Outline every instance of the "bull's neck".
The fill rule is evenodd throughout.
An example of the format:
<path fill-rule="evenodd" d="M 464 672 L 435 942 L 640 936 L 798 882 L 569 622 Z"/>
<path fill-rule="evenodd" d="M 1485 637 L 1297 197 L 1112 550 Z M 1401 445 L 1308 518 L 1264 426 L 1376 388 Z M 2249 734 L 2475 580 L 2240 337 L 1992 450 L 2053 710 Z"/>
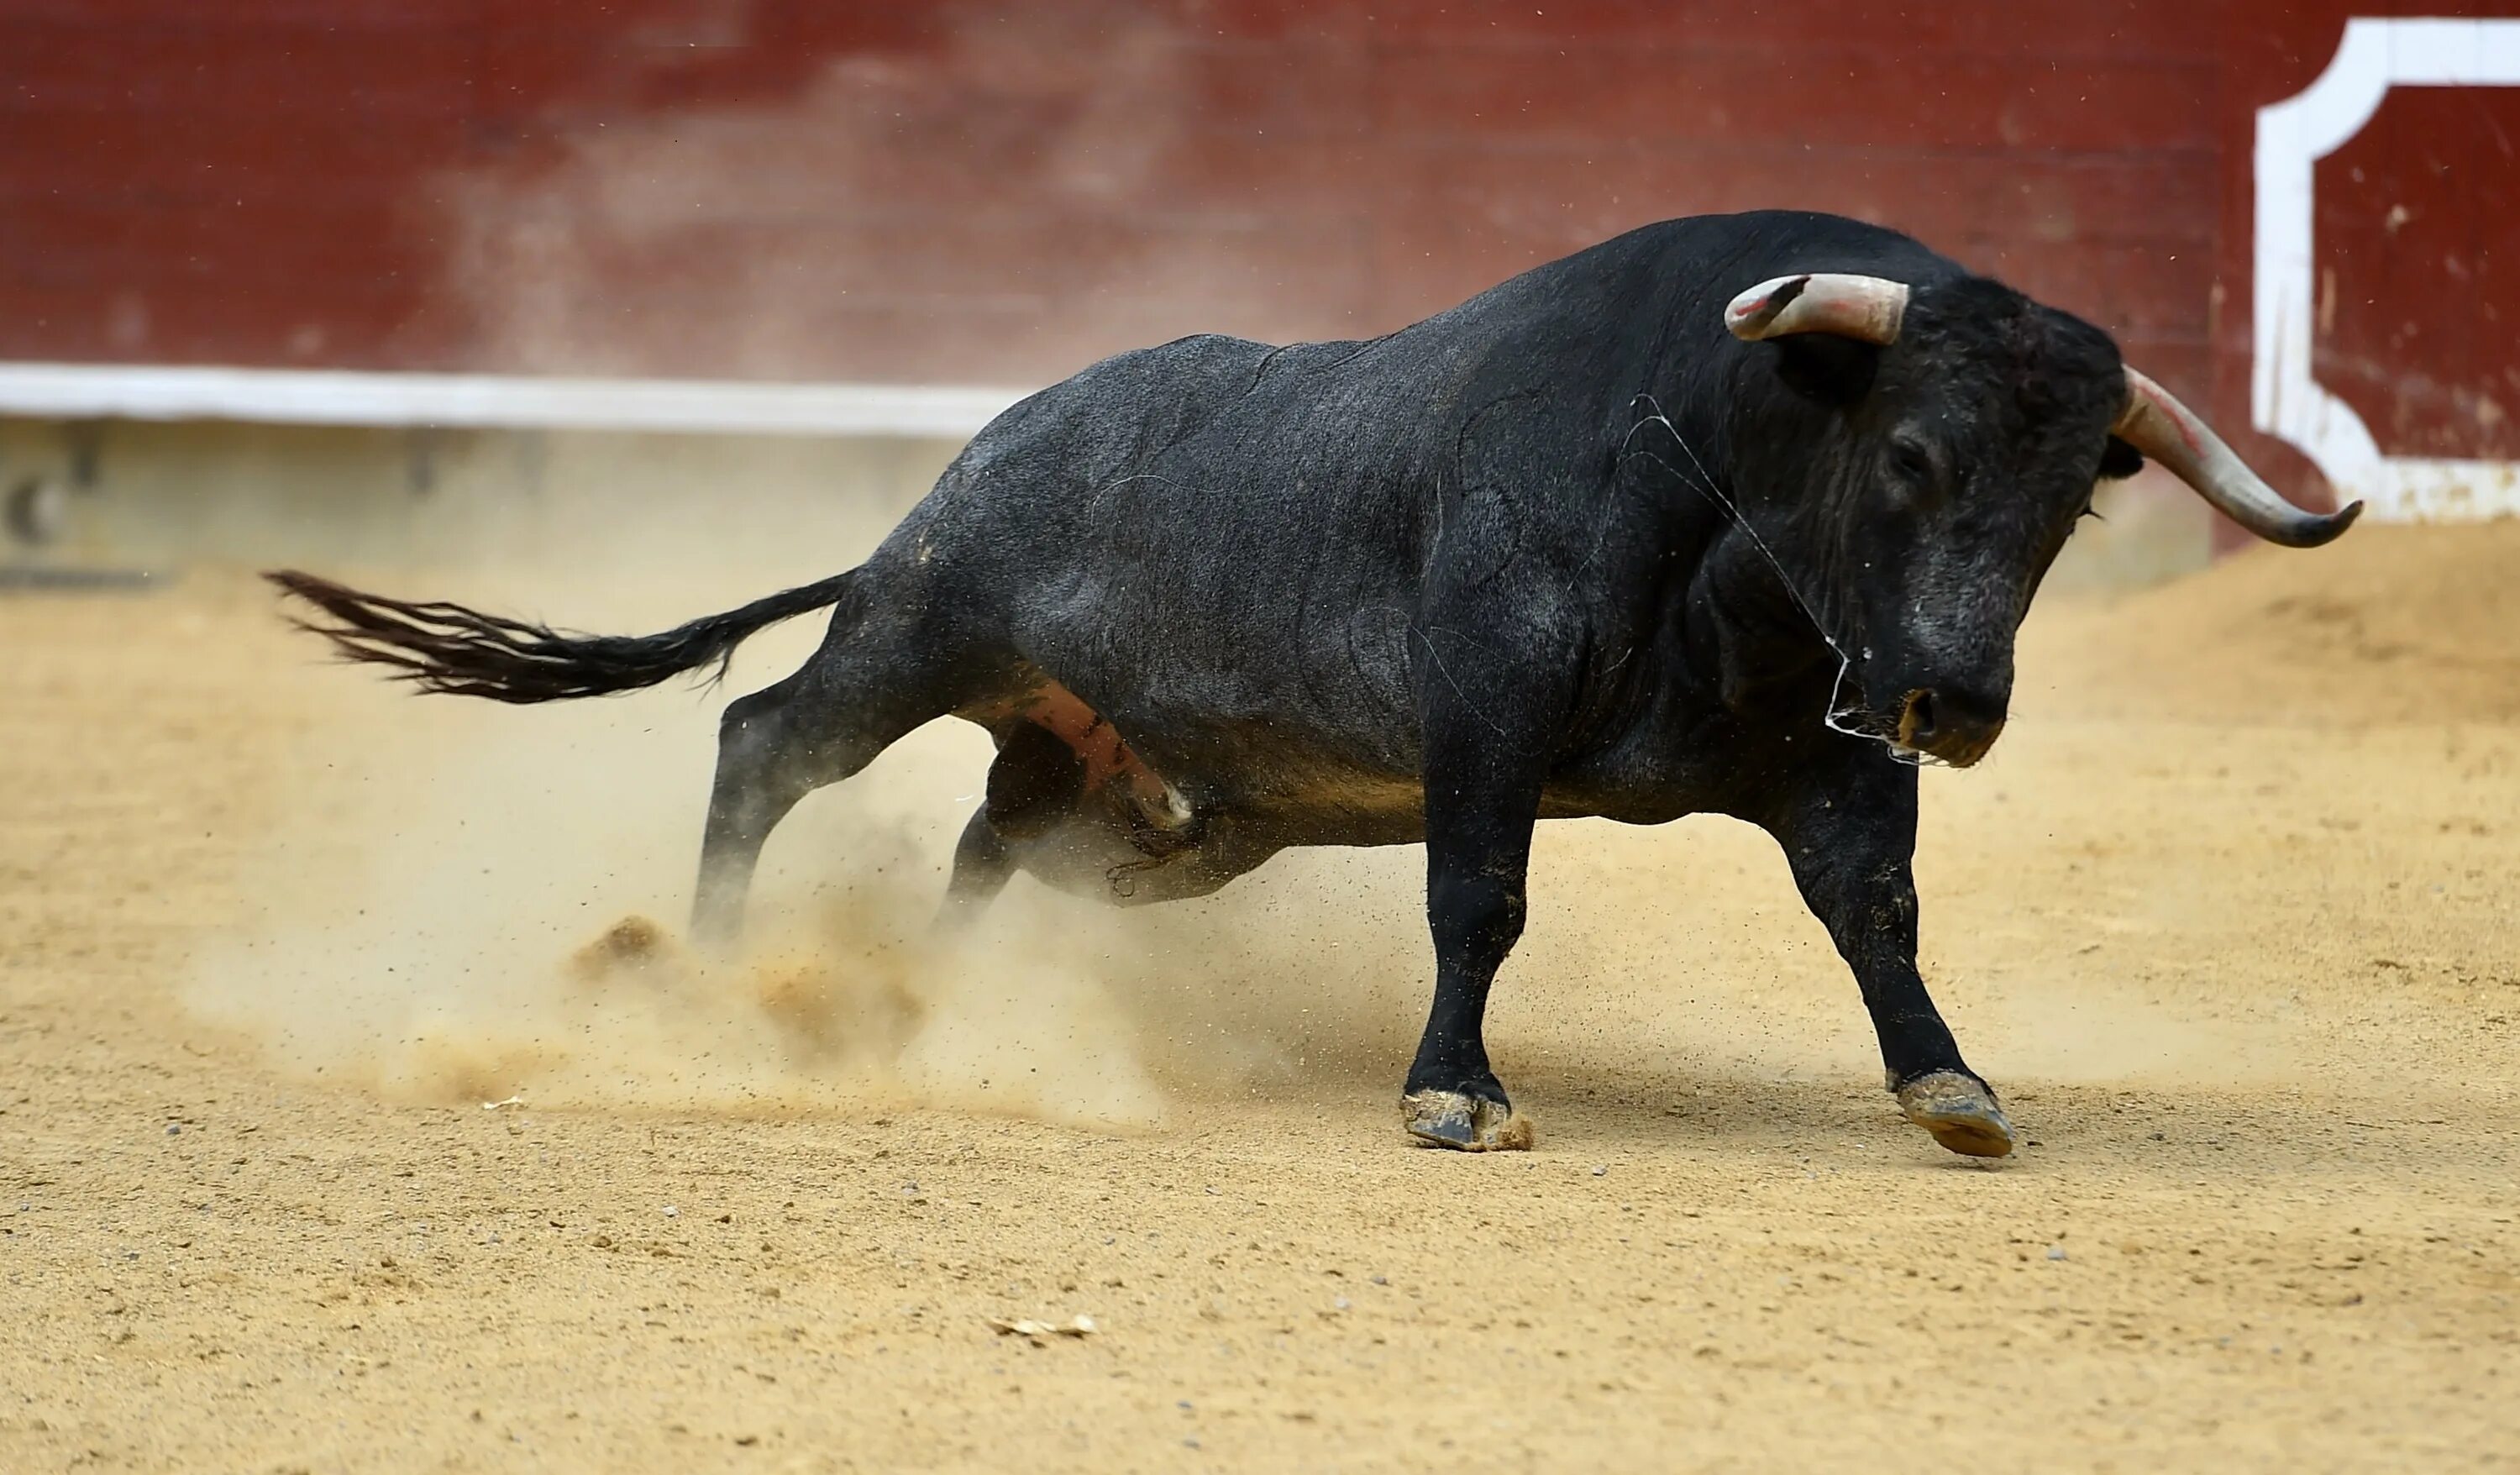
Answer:
<path fill-rule="evenodd" d="M 1753 536 L 1738 523 L 1729 521 L 1708 547 L 1686 600 L 1693 666 L 1715 675 L 1724 706 L 1740 712 L 1780 700 L 1799 702 L 1805 685 L 1833 678 L 1840 658 L 1818 624 L 1817 593 L 1795 587 L 1813 583 L 1814 572 L 1793 566 L 1790 553 Z"/>

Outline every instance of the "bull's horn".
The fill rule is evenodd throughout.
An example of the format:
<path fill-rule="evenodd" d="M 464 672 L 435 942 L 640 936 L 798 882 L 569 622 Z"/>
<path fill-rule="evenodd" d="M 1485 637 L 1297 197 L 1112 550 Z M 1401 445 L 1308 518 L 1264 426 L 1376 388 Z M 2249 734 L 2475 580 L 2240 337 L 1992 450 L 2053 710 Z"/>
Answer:
<path fill-rule="evenodd" d="M 2130 367 L 2125 370 L 2129 400 L 2112 431 L 2142 454 L 2161 464 L 2211 504 L 2256 536 L 2285 546 L 2301 548 L 2320 546 L 2341 535 L 2358 518 L 2363 504 L 2358 500 L 2329 514 L 2313 513 L 2292 505 L 2260 479 L 2204 422 L 2147 377 Z"/>
<path fill-rule="evenodd" d="M 1745 291 L 1731 301 L 1725 313 L 1726 326 L 1737 338 L 1755 340 L 1805 333 L 1825 333 L 1885 346 L 1897 340 L 1910 291 L 1906 285 L 1876 277 L 1838 273 L 1811 273 L 1776 278 Z"/>

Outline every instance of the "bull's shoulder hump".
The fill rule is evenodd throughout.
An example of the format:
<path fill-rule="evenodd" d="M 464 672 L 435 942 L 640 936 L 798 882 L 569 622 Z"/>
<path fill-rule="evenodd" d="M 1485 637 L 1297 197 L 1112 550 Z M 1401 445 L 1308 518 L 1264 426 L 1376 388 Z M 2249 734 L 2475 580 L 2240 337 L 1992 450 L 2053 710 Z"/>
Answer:
<path fill-rule="evenodd" d="M 1211 380 L 1228 380 L 1237 375 L 1244 375 L 1278 348 L 1274 345 L 1225 335 L 1202 334 L 1115 354 L 1091 366 L 1061 384 L 1090 393 L 1128 388 L 1162 388 L 1178 393 Z"/>
<path fill-rule="evenodd" d="M 1376 343 L 1337 341 L 1273 344 L 1221 335 L 1200 335 L 1110 356 L 1018 403 L 984 429 L 976 442 L 1008 447 L 1037 443 L 1044 439 L 1130 445 L 1145 439 L 1175 440 L 1190 427 L 1252 416 L 1279 416 L 1337 391 L 1339 384 L 1373 372 L 1362 361 Z"/>
<path fill-rule="evenodd" d="M 1273 345 L 1212 333 L 1188 336 L 1108 356 L 1016 402 L 981 431 L 982 438 L 1021 435 L 1084 418 L 1098 419 L 1151 403 L 1176 403 L 1199 397 L 1201 390 L 1249 380 L 1255 367 L 1278 349 Z"/>

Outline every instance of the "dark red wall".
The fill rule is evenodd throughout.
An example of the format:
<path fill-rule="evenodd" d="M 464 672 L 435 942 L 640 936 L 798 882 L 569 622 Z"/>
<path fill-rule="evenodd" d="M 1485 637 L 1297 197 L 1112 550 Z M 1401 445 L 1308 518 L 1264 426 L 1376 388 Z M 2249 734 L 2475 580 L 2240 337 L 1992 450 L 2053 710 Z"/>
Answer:
<path fill-rule="evenodd" d="M 1110 349 L 1206 328 L 1276 337 L 1349 335 L 1394 327 L 1523 268 L 1651 218 L 1780 203 L 1880 218 L 2115 331 L 2132 356 L 2236 431 L 2245 422 L 2252 110 L 2305 86 L 2332 54 L 2345 7 L 2272 0 L 1973 0 L 1857 5 L 1614 0 L 1313 5 L 1253 0 L 1074 0 L 913 6 L 772 0 L 0 0 L 0 358 L 1009 382 L 1048 380 Z M 2341 286 L 2320 366 L 2393 446 L 2506 455 L 2512 431 L 2475 401 L 2516 372 L 2500 315 L 2520 308 L 2493 256 L 2511 232 L 2520 98 L 2478 93 L 2393 98 L 2372 130 L 2320 169 L 2320 248 Z M 2445 317 L 2434 308 L 2452 287 L 2490 308 Z"/>
<path fill-rule="evenodd" d="M 1778 203 L 1831 207 L 1889 220 L 2113 324 L 2176 380 L 2196 372 L 2215 151 L 2211 41 L 2156 22 L 2183 6 L 1990 2 L 1864 8 L 1617 3 L 1329 6 L 1110 0 L 928 7 L 561 0 L 528 6 L 380 0 L 0 0 L 9 67 L 0 356 L 492 368 L 579 366 L 618 372 L 1026 380 L 1149 336 L 1211 327 L 1283 336 L 1379 331 L 1627 226 L 1672 214 Z M 495 291 L 450 290 L 458 252 L 526 256 L 556 228 L 575 280 L 549 290 L 558 344 L 516 342 Z M 667 183 L 634 219 L 607 215 L 598 178 L 658 172 Z"/>
<path fill-rule="evenodd" d="M 2513 150 L 2520 133 L 2520 93 L 2501 88 L 2394 89 L 2364 130 L 2318 166 L 2315 225 L 2320 332 L 2315 358 L 2317 379 L 2355 407 L 2386 452 L 2413 456 L 2481 456 L 2520 460 L 2520 166 Z"/>

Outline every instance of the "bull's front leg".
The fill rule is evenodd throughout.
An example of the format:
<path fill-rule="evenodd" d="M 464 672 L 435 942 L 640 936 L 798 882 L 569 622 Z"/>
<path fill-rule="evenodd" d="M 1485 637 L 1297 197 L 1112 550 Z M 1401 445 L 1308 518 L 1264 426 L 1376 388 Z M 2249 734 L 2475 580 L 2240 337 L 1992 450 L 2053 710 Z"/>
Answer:
<path fill-rule="evenodd" d="M 1430 705 L 1424 781 L 1427 859 L 1427 910 L 1435 956 L 1435 986 L 1431 1011 L 1404 1087 L 1402 1117 L 1406 1133 L 1423 1144 L 1472 1151 L 1529 1149 L 1534 1140 L 1529 1120 L 1515 1112 L 1490 1062 L 1483 1038 L 1483 1014 L 1494 977 L 1524 928 L 1526 870 L 1545 778 L 1544 740 L 1535 733 L 1526 740 L 1511 722 L 1493 725 L 1460 711 L 1450 692 Z"/>
<path fill-rule="evenodd" d="M 1991 1087 L 1965 1064 L 1916 967 L 1917 907 L 1912 872 L 1918 787 L 1914 771 L 1868 744 L 1810 773 L 1790 787 L 1765 824 L 1785 851 L 1798 886 L 1854 973 L 1879 1041 L 1887 1085 L 1907 1116 L 1952 1151 L 1971 1156 L 2003 1156 L 2014 1146 L 2014 1133 Z"/>

